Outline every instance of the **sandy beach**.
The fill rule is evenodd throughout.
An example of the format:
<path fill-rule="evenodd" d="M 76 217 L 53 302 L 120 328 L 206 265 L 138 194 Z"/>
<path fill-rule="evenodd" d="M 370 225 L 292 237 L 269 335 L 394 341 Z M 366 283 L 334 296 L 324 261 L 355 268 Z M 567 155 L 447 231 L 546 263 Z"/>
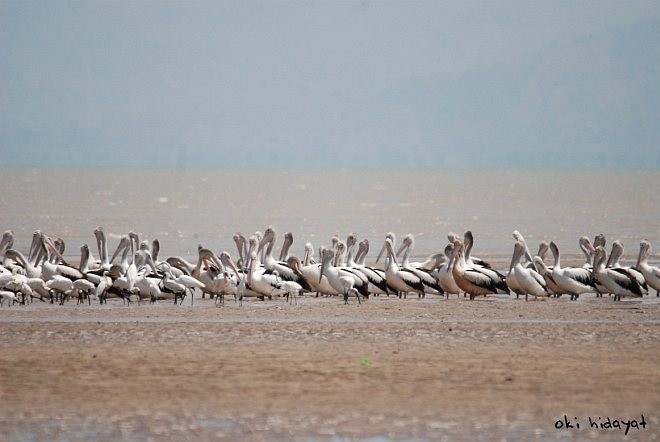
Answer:
<path fill-rule="evenodd" d="M 531 302 L 502 296 L 471 302 L 467 300 L 373 298 L 362 305 L 343 305 L 339 299 L 304 297 L 294 306 L 281 301 L 248 301 L 240 308 L 232 300 L 217 308 L 211 300 L 196 299 L 194 308 L 167 303 L 126 307 L 117 301 L 106 306 L 88 306 L 36 304 L 2 309 L 0 313 L 0 420 L 5 440 L 166 440 L 235 439 L 264 440 L 543 440 L 570 439 L 622 440 L 625 429 L 589 428 L 589 419 L 640 421 L 643 413 L 646 428 L 629 428 L 629 440 L 658 440 L 660 395 L 660 303 L 655 296 L 619 303 L 587 296 L 574 303 L 565 299 Z M 571 425 L 580 424 L 580 428 L 565 429 L 565 414 Z"/>

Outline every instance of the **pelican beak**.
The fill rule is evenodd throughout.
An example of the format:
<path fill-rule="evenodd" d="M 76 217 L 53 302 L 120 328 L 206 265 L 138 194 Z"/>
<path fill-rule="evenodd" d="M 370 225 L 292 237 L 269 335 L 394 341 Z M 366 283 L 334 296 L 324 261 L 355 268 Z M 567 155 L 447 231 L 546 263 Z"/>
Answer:
<path fill-rule="evenodd" d="M 396 253 L 396 257 L 399 257 L 401 255 L 402 251 L 406 249 L 408 246 L 409 245 L 404 242 L 400 247 Z"/>
<path fill-rule="evenodd" d="M 384 242 L 382 247 L 377 257 L 376 262 L 377 263 L 381 258 L 382 257 L 386 250 L 386 242 Z"/>

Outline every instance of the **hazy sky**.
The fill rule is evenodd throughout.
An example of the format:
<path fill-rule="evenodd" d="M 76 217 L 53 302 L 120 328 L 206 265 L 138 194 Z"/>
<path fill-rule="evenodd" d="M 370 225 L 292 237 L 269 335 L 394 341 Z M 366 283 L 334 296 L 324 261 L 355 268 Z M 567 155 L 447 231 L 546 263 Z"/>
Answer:
<path fill-rule="evenodd" d="M 656 1 L 428 1 L 52 1 L 0 0 L 0 165 L 37 165 L 230 166 L 467 168 L 476 167 L 660 167 L 660 2 Z"/>

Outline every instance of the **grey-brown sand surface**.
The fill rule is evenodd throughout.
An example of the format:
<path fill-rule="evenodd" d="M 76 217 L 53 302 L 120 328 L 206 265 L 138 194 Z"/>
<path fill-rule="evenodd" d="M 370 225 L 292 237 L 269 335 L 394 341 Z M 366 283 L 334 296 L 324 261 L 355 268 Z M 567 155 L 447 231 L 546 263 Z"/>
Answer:
<path fill-rule="evenodd" d="M 53 306 L 42 303 L 1 309 L 0 316 L 0 413 L 1 439 L 12 440 L 135 440 L 198 439 L 303 440 L 554 440 L 563 438 L 622 440 L 625 429 L 589 429 L 588 419 L 646 420 L 646 429 L 629 428 L 629 440 L 657 440 L 660 436 L 660 304 L 655 297 L 621 302 L 587 296 L 574 303 L 565 299 L 530 302 L 502 297 L 472 301 L 465 300 L 372 298 L 362 305 L 344 305 L 336 298 L 302 298 L 293 307 L 282 300 L 245 302 L 240 308 L 231 301 L 219 308 L 208 300 L 197 300 L 193 308 L 164 304 L 122 307 L 120 302 L 106 306 Z M 580 428 L 557 430 L 554 425 L 565 416 Z"/>

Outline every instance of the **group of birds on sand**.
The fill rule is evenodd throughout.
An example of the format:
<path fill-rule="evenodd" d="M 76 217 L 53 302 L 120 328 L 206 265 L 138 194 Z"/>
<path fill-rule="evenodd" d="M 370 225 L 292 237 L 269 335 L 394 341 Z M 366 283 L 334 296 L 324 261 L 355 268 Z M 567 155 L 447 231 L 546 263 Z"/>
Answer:
<path fill-rule="evenodd" d="M 273 255 L 277 233 L 270 227 L 247 238 L 239 233 L 233 236 L 239 258 L 235 261 L 226 250 L 218 254 L 200 245 L 196 262 L 190 262 L 179 255 L 159 260 L 160 242 L 141 241 L 135 231 L 122 236 L 113 254 L 109 256 L 106 237 L 103 227 L 94 229 L 99 258 L 94 257 L 87 244 L 80 246 L 80 260 L 77 266 L 64 259 L 65 242 L 60 238 L 52 238 L 40 231 L 35 231 L 27 255 L 13 248 L 14 236 L 11 231 L 4 232 L 0 244 L 0 304 L 27 303 L 37 300 L 62 304 L 71 299 L 91 303 L 92 297 L 105 304 L 109 298 L 121 299 L 125 303 L 170 299 L 177 303 L 190 294 L 192 306 L 195 289 L 221 303 L 229 295 L 240 303 L 247 297 L 263 299 L 284 296 L 291 304 L 303 293 L 343 297 L 346 304 L 352 295 L 361 303 L 366 297 L 383 295 L 403 298 L 416 293 L 420 298 L 430 294 L 448 297 L 452 294 L 473 298 L 495 294 L 513 294 L 533 298 L 567 295 L 574 301 L 583 293 L 612 294 L 615 300 L 643 297 L 653 288 L 660 297 L 660 268 L 648 264 L 653 249 L 648 241 L 642 239 L 636 265 L 626 267 L 619 264 L 624 250 L 621 241 L 614 241 L 609 256 L 606 252 L 604 235 L 597 235 L 593 243 L 586 237 L 580 238 L 579 245 L 585 256 L 585 264 L 579 267 L 562 267 L 560 249 L 555 242 L 541 242 L 537 254 L 532 256 L 524 238 L 517 230 L 513 232 L 514 245 L 512 258 L 507 274 L 494 269 L 489 263 L 470 255 L 475 240 L 470 230 L 461 237 L 449 232 L 447 247 L 422 262 L 410 262 L 415 243 L 413 234 L 406 235 L 397 250 L 395 233 L 388 233 L 374 265 L 365 264 L 369 248 L 369 240 L 358 241 L 357 234 L 350 234 L 344 242 L 335 234 L 329 247 L 319 247 L 317 261 L 312 243 L 306 243 L 302 258 L 289 255 L 294 235 L 286 232 L 278 259 Z M 553 265 L 546 265 L 545 258 L 549 249 L 554 259 Z"/>

